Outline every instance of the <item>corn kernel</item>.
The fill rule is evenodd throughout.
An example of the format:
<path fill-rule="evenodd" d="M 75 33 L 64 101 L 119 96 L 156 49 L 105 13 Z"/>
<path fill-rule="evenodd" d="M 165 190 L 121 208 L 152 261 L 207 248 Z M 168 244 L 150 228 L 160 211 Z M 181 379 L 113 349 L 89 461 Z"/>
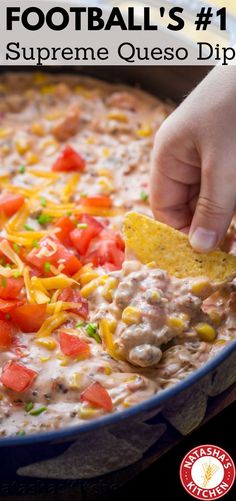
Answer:
<path fill-rule="evenodd" d="M 41 346 L 51 351 L 52 351 L 57 347 L 57 343 L 56 342 L 53 338 L 48 337 L 46 338 L 40 338 L 36 340 L 36 343 Z"/>
<path fill-rule="evenodd" d="M 110 367 L 106 366 L 107 367 L 104 367 L 105 374 L 109 376 L 111 373 L 112 372 Z"/>
<path fill-rule="evenodd" d="M 167 319 L 167 325 L 174 330 L 180 333 L 183 332 L 183 331 L 186 326 L 184 320 L 178 317 L 173 316 L 169 316 Z"/>
<path fill-rule="evenodd" d="M 89 91 L 85 86 L 78 84 L 75 88 L 75 92 L 88 99 L 90 98 L 92 94 L 91 91 Z"/>
<path fill-rule="evenodd" d="M 125 408 L 129 408 L 130 407 L 130 403 L 128 401 L 124 401 L 123 403 L 123 407 Z"/>
<path fill-rule="evenodd" d="M 137 377 L 136 375 L 129 377 L 126 381 L 127 383 L 136 381 Z"/>
<path fill-rule="evenodd" d="M 159 291 L 157 290 L 151 290 L 149 294 L 150 294 L 150 301 L 154 303 L 159 301 L 161 299 L 161 295 Z"/>
<path fill-rule="evenodd" d="M 190 316 L 186 313 L 180 313 L 179 318 L 180 318 L 187 324 L 190 320 Z"/>
<path fill-rule="evenodd" d="M 10 147 L 6 144 L 4 145 L 0 148 L 0 154 L 3 154 L 1 155 L 6 156 L 10 151 Z"/>
<path fill-rule="evenodd" d="M 33 165 L 39 162 L 39 158 L 38 155 L 32 152 L 28 152 L 26 155 L 26 161 L 27 165 Z"/>
<path fill-rule="evenodd" d="M 6 128 L 0 128 L 0 139 L 4 139 L 9 136 L 12 132 L 12 129 Z"/>
<path fill-rule="evenodd" d="M 118 284 L 118 282 L 115 278 L 111 277 L 112 278 L 109 278 L 103 288 L 102 295 L 108 302 L 111 302 L 113 299 L 113 294 Z"/>
<path fill-rule="evenodd" d="M 195 282 L 194 282 L 191 288 L 192 293 L 198 296 L 200 296 L 205 293 L 209 291 L 210 294 L 211 286 L 208 279 L 201 279 Z"/>
<path fill-rule="evenodd" d="M 216 339 L 215 344 L 220 345 L 225 345 L 226 344 L 226 340 L 224 339 L 218 339 L 220 340 L 217 340 Z"/>
<path fill-rule="evenodd" d="M 49 357 L 41 357 L 39 358 L 40 362 L 44 363 L 50 360 L 52 358 L 48 356 Z"/>
<path fill-rule="evenodd" d="M 18 139 L 17 139 L 15 143 L 16 147 L 17 150 L 20 155 L 23 155 L 29 150 L 30 146 L 29 141 L 26 140 L 28 139 L 22 138 Z"/>
<path fill-rule="evenodd" d="M 137 308 L 131 306 L 127 306 L 123 311 L 122 316 L 122 321 L 128 325 L 135 324 L 139 323 L 141 320 L 141 311 Z"/>
<path fill-rule="evenodd" d="M 32 124 L 31 128 L 31 132 L 36 135 L 40 137 L 44 136 L 45 134 L 45 129 L 43 125 L 44 124 L 38 123 L 40 122 L 36 122 Z"/>
<path fill-rule="evenodd" d="M 43 95 L 50 95 L 55 93 L 56 87 L 55 85 L 45 85 L 47 86 L 43 86 L 40 90 L 40 93 Z"/>
<path fill-rule="evenodd" d="M 108 195 L 114 192 L 115 188 L 112 182 L 106 177 L 102 177 L 98 180 L 98 184 L 100 188 L 101 193 L 107 195 Z"/>
<path fill-rule="evenodd" d="M 137 130 L 137 134 L 139 137 L 146 138 L 151 136 L 153 132 L 153 130 L 151 126 L 149 125 L 147 125 Z"/>
<path fill-rule="evenodd" d="M 24 95 L 27 100 L 31 100 L 34 99 L 35 95 L 35 90 L 33 89 L 29 89 L 25 91 L 24 94 Z"/>
<path fill-rule="evenodd" d="M 215 330 L 210 324 L 206 323 L 200 323 L 195 326 L 195 328 L 197 333 L 202 341 L 211 342 L 213 342 L 216 338 L 216 332 Z"/>
<path fill-rule="evenodd" d="M 106 147 L 104 148 L 103 149 L 103 155 L 106 159 L 107 158 L 110 156 L 110 149 Z"/>
<path fill-rule="evenodd" d="M 39 85 L 43 84 L 47 81 L 47 77 L 44 73 L 40 72 L 36 72 L 33 76 L 33 81 L 34 83 Z"/>
<path fill-rule="evenodd" d="M 128 118 L 125 114 L 118 111 L 111 111 L 108 115 L 108 119 L 118 121 L 122 123 L 126 123 L 128 122 Z"/>
<path fill-rule="evenodd" d="M 45 116 L 45 118 L 49 121 L 54 121 L 62 117 L 62 111 L 58 110 L 53 111 L 55 112 L 47 113 Z"/>
<path fill-rule="evenodd" d="M 102 177 L 107 177 L 112 178 L 113 176 L 113 174 L 111 170 L 106 168 L 102 168 L 98 170 L 98 175 Z"/>
<path fill-rule="evenodd" d="M 77 372 L 76 372 L 74 373 L 73 373 L 69 380 L 69 388 L 72 389 L 79 389 L 81 385 L 81 374 Z"/>
<path fill-rule="evenodd" d="M 221 318 L 220 314 L 216 311 L 211 311 L 207 313 L 209 314 L 208 315 L 213 323 L 215 324 L 213 325 L 219 326 L 221 323 Z"/>
<path fill-rule="evenodd" d="M 62 366 L 66 366 L 68 365 L 70 360 L 69 359 L 69 358 L 62 355 L 58 355 L 57 358 L 58 360 L 62 360 L 61 361 L 60 365 Z"/>
<path fill-rule="evenodd" d="M 93 136 L 89 136 L 91 137 L 87 138 L 86 143 L 90 145 L 94 144 L 95 142 L 95 140 Z"/>
<path fill-rule="evenodd" d="M 82 419 L 92 419 L 98 415 L 98 409 L 94 409 L 89 407 L 86 407 L 82 406 L 79 411 L 80 417 Z"/>

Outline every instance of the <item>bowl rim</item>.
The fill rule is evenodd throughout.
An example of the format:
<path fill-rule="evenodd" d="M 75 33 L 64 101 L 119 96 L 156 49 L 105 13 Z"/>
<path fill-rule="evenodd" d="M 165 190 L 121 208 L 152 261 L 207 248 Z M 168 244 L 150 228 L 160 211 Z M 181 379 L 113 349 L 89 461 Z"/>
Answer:
<path fill-rule="evenodd" d="M 44 432 L 34 433 L 23 436 L 8 436 L 0 439 L 0 448 L 7 446 L 18 446 L 33 445 L 41 443 L 46 443 L 57 444 L 65 442 L 73 442 L 78 439 L 81 434 L 91 432 L 123 421 L 127 419 L 135 417 L 142 413 L 158 408 L 163 404 L 198 382 L 222 364 L 236 349 L 236 339 L 221 349 L 219 353 L 184 379 L 170 387 L 155 394 L 151 397 L 127 409 L 102 416 L 96 419 L 84 423 Z"/>

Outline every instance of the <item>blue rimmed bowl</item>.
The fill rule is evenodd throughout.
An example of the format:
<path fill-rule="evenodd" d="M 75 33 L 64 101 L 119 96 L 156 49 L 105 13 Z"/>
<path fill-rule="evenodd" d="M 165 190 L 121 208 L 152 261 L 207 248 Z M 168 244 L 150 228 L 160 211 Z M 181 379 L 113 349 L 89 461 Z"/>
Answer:
<path fill-rule="evenodd" d="M 202 367 L 174 386 L 155 395 L 148 400 L 126 410 L 105 416 L 78 426 L 28 436 L 1 438 L 0 443 L 1 466 L 0 471 L 0 485 L 31 478 L 59 482 L 77 482 L 84 488 L 92 493 L 95 497 L 121 485 L 162 454 L 177 441 L 200 425 L 209 415 L 209 406 L 216 399 L 223 402 L 223 393 L 236 382 L 236 340 L 219 351 L 218 355 L 211 359 Z M 203 75 L 205 70 L 198 68 L 179 68 L 117 67 L 111 68 L 105 67 L 91 68 L 82 68 L 84 73 L 109 80 L 113 80 L 140 85 L 144 89 L 162 96 L 177 100 L 184 96 Z M 74 67 L 71 71 L 77 71 Z"/>

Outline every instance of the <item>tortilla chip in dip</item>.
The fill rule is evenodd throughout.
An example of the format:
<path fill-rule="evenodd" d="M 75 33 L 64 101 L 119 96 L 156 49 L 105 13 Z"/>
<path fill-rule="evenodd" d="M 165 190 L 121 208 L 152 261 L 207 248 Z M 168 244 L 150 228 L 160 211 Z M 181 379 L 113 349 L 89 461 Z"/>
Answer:
<path fill-rule="evenodd" d="M 181 278 L 199 276 L 203 275 L 215 281 L 222 281 L 236 273 L 236 257 L 218 250 L 208 253 L 199 253 L 194 251 L 189 243 L 187 235 L 166 225 L 139 213 L 131 212 L 125 216 L 123 227 L 124 236 L 127 249 L 133 253 L 138 260 L 145 264 L 154 261 L 159 268 L 164 269 L 171 275 Z"/>

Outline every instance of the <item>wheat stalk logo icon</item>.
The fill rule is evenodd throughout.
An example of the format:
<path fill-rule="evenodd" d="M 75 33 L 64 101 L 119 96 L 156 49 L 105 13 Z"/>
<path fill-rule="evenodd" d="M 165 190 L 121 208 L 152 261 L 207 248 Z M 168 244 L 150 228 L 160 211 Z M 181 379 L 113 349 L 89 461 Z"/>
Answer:
<path fill-rule="evenodd" d="M 212 465 L 210 459 L 209 462 L 202 465 L 203 471 L 203 482 L 202 487 L 205 488 L 206 488 L 209 482 L 218 470 L 219 468 L 217 465 L 213 464 Z"/>

